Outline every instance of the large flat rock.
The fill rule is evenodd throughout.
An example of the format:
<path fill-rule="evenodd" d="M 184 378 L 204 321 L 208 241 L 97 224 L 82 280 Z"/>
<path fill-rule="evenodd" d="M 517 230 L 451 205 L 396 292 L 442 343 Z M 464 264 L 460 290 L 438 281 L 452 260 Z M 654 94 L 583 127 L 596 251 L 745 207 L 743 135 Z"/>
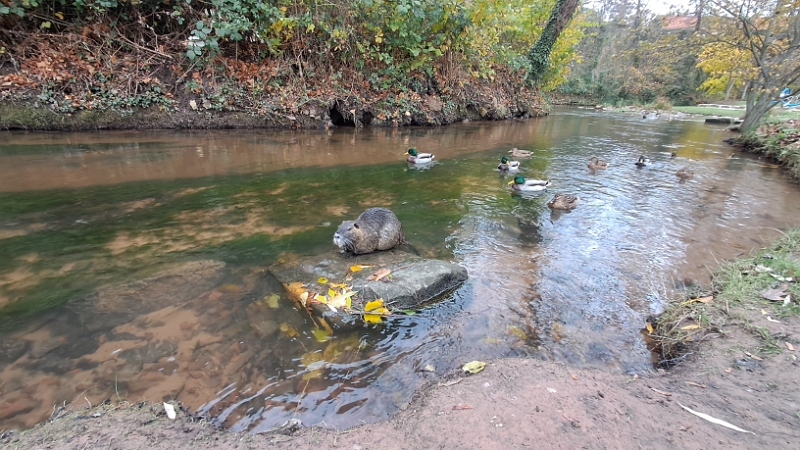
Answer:
<path fill-rule="evenodd" d="M 393 310 L 402 310 L 415 309 L 435 299 L 445 292 L 454 288 L 467 279 L 468 275 L 466 269 L 456 264 L 444 261 L 423 258 L 401 250 L 394 249 L 387 251 L 355 256 L 335 251 L 273 266 L 269 271 L 284 285 L 301 281 L 309 291 L 325 293 L 328 289 L 327 285 L 319 283 L 321 276 L 332 282 L 344 282 L 358 293 L 353 298 L 353 310 L 362 310 L 365 303 L 377 299 L 383 299 L 386 306 Z M 360 323 L 360 318 L 340 311 L 334 313 L 325 305 L 316 304 L 311 307 L 318 314 L 327 318 L 334 327 L 344 327 Z M 380 269 L 388 269 L 392 273 L 376 282 L 367 279 Z M 355 265 L 369 266 L 371 267 L 352 273 L 350 268 Z"/>

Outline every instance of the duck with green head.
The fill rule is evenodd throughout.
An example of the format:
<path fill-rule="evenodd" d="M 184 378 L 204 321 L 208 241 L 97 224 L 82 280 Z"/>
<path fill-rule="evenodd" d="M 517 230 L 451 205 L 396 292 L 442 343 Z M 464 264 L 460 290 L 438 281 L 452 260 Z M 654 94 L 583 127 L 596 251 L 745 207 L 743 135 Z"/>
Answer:
<path fill-rule="evenodd" d="M 513 172 L 519 170 L 520 164 L 518 161 L 511 161 L 507 156 L 503 156 L 499 165 L 498 164 L 498 169 L 502 172 Z"/>
<path fill-rule="evenodd" d="M 545 190 L 550 183 L 550 180 L 527 179 L 521 175 L 517 175 L 512 181 L 508 183 L 514 190 L 519 191 L 540 191 Z"/>
<path fill-rule="evenodd" d="M 429 153 L 420 153 L 414 148 L 409 148 L 405 155 L 408 155 L 407 162 L 414 164 L 424 164 L 432 162 L 435 156 Z"/>

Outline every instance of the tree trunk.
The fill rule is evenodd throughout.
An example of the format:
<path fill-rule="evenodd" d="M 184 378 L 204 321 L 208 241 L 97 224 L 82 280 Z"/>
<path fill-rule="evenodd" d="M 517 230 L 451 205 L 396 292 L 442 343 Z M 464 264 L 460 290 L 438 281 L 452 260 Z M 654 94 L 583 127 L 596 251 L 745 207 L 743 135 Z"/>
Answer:
<path fill-rule="evenodd" d="M 694 33 L 700 32 L 701 27 L 701 22 L 704 8 L 705 4 L 705 0 L 697 0 L 695 14 L 695 19 L 696 21 L 694 29 Z"/>
<path fill-rule="evenodd" d="M 540 81 L 550 64 L 550 55 L 553 47 L 558 38 L 571 19 L 581 0 L 558 0 L 553 9 L 547 24 L 542 34 L 538 40 L 531 48 L 528 54 L 528 58 L 531 66 L 529 77 L 534 83 Z"/>
<path fill-rule="evenodd" d="M 724 99 L 727 101 L 729 100 L 731 92 L 736 80 L 735 78 L 731 77 L 727 86 Z"/>
<path fill-rule="evenodd" d="M 746 100 L 747 104 L 744 118 L 740 128 L 741 132 L 749 132 L 754 130 L 759 126 L 764 115 L 775 105 L 772 101 L 776 98 L 776 93 L 767 91 L 766 89 L 760 89 L 754 86 L 757 83 L 751 83 L 747 91 Z"/>

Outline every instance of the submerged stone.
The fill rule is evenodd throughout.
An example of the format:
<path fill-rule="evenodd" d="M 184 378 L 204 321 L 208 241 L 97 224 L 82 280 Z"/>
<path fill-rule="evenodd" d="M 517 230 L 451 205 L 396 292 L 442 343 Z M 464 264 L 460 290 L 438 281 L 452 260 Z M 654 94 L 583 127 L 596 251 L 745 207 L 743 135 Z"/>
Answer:
<path fill-rule="evenodd" d="M 358 293 L 353 297 L 352 310 L 362 310 L 367 302 L 378 299 L 383 299 L 385 305 L 391 310 L 404 310 L 415 309 L 434 300 L 442 294 L 456 287 L 468 278 L 467 270 L 456 264 L 439 260 L 423 258 L 398 249 L 362 255 L 354 256 L 335 251 L 273 266 L 270 271 L 274 277 L 284 285 L 301 282 L 308 291 L 327 295 L 330 283 L 345 283 Z M 341 310 L 334 311 L 325 304 L 311 303 L 313 314 L 322 317 L 335 328 L 346 328 L 362 323 L 361 316 L 347 313 Z M 392 272 L 378 280 L 369 280 L 381 268 Z M 350 268 L 357 265 L 370 267 L 353 272 Z"/>

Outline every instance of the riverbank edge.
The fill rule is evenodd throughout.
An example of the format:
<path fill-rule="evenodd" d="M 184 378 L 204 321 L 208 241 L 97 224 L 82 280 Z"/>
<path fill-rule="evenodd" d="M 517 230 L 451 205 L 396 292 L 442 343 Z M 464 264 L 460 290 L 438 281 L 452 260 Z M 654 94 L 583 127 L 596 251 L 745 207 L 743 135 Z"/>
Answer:
<path fill-rule="evenodd" d="M 188 93 L 178 96 L 160 97 L 158 103 L 144 108 L 77 109 L 71 112 L 57 112 L 53 108 L 65 109 L 63 104 L 45 105 L 29 91 L 4 97 L 0 107 L 0 130 L 56 131 L 135 130 L 166 129 L 326 129 L 338 126 L 353 127 L 371 126 L 384 127 L 417 126 L 438 126 L 467 121 L 489 121 L 541 117 L 549 114 L 550 107 L 535 90 L 519 85 L 486 82 L 475 86 L 468 94 L 457 97 L 437 94 L 395 93 L 383 100 L 364 102 L 362 97 L 352 95 L 309 97 L 300 102 L 287 102 L 279 97 L 270 97 L 239 99 L 232 104 L 209 103 L 208 95 L 195 95 Z"/>
<path fill-rule="evenodd" d="M 649 333 L 648 340 L 652 350 L 660 356 L 660 365 L 668 368 L 678 363 L 688 355 L 695 353 L 710 339 L 729 333 L 731 326 L 755 338 L 761 351 L 768 353 L 780 353 L 792 349 L 778 340 L 770 330 L 759 324 L 764 316 L 779 318 L 795 317 L 800 316 L 800 289 L 796 280 L 800 272 L 800 227 L 787 230 L 780 238 L 751 255 L 722 263 L 714 273 L 709 287 L 695 287 L 686 291 L 684 297 L 673 300 L 659 316 L 648 318 L 646 326 Z M 788 301 L 768 300 L 764 293 L 781 285 L 784 280 L 790 280 L 785 285 L 790 296 Z M 773 319 L 772 323 L 780 323 Z"/>
<path fill-rule="evenodd" d="M 800 118 L 772 123 L 765 123 L 753 132 L 740 135 L 730 140 L 730 144 L 746 152 L 762 155 L 785 167 L 792 179 L 796 182 L 800 182 Z"/>

